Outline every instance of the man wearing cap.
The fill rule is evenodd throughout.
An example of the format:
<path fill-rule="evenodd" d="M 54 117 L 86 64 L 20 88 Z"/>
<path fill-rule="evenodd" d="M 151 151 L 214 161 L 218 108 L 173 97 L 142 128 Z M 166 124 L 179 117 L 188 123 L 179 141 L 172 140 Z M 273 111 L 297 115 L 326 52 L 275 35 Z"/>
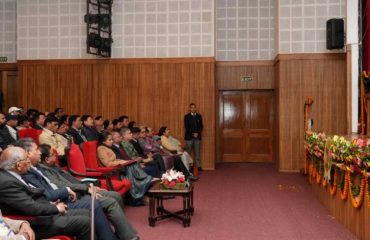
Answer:
<path fill-rule="evenodd" d="M 7 121 L 5 115 L 2 113 L 0 113 L 0 148 L 4 149 L 9 145 L 14 144 L 15 140 L 10 133 L 8 128 L 6 124 Z"/>
<path fill-rule="evenodd" d="M 22 109 L 14 106 L 12 107 L 10 107 L 8 111 L 9 114 L 14 115 L 19 115 L 21 113 Z"/>
<path fill-rule="evenodd" d="M 7 127 L 9 132 L 11 136 L 14 140 L 15 142 L 18 138 L 17 133 L 17 129 L 16 129 L 18 122 L 18 115 L 13 115 L 9 113 L 8 113 L 5 118 L 6 118 L 6 127 Z"/>

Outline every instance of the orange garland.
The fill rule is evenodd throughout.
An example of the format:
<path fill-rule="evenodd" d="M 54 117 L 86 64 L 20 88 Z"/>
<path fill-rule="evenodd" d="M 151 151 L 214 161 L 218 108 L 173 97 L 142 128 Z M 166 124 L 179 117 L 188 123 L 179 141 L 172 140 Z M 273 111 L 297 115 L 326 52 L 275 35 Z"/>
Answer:
<path fill-rule="evenodd" d="M 325 178 L 323 178 L 322 181 L 322 187 L 325 188 L 327 186 L 328 180 Z"/>
<path fill-rule="evenodd" d="M 366 177 L 366 190 L 367 202 L 369 209 L 370 207 L 370 200 L 369 189 L 368 191 L 369 187 L 369 180 L 367 176 Z"/>
<path fill-rule="evenodd" d="M 348 196 L 349 184 L 348 178 L 349 174 L 348 175 L 345 171 L 344 174 L 344 185 L 343 189 L 340 189 L 339 187 L 340 193 L 340 198 L 344 201 L 346 200 Z"/>
<path fill-rule="evenodd" d="M 361 207 L 363 202 L 365 190 L 365 177 L 362 177 L 360 185 L 360 192 L 358 196 L 356 198 L 353 194 L 351 190 L 349 191 L 351 199 L 352 204 L 355 209 L 356 207 L 356 209 Z M 347 177 L 349 184 L 349 189 L 351 189 L 352 183 L 351 177 L 349 172 L 347 172 Z"/>
<path fill-rule="evenodd" d="M 335 171 L 334 176 L 333 185 L 329 184 L 329 190 L 331 195 L 334 196 L 336 194 L 337 186 L 337 181 L 338 173 L 336 172 Z"/>

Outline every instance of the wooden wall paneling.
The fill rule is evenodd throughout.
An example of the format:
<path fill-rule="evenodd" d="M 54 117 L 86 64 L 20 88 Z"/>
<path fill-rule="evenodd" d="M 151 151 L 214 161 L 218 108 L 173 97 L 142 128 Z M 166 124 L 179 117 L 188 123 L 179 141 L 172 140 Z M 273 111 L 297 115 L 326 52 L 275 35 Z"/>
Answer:
<path fill-rule="evenodd" d="M 314 121 L 314 130 L 326 132 L 328 134 L 344 134 L 347 128 L 346 115 L 347 117 L 346 78 L 346 67 L 344 54 L 315 54 L 299 55 L 280 55 L 275 65 L 275 70 L 278 75 L 278 85 L 276 85 L 278 110 L 275 125 L 278 126 L 278 149 L 279 167 L 280 171 L 297 171 L 303 167 L 303 149 L 304 133 L 303 128 L 304 118 L 303 111 L 305 98 L 309 96 L 313 97 L 314 103 L 312 106 L 312 117 Z"/>
<path fill-rule="evenodd" d="M 253 89 L 274 89 L 274 69 L 272 61 L 252 61 L 248 62 L 217 62 L 216 69 L 216 78 L 219 90 L 230 90 Z M 240 81 L 240 76 L 252 76 L 253 80 L 247 83 Z"/>
<path fill-rule="evenodd" d="M 273 142 L 273 157 L 277 168 L 280 169 L 280 157 L 279 159 L 280 140 L 279 142 L 280 137 L 279 118 L 280 120 L 279 113 L 278 115 L 279 111 L 280 101 L 279 103 L 280 96 L 280 92 L 281 90 L 279 84 L 279 78 L 280 66 L 278 61 L 274 67 L 274 88 L 275 86 L 274 94 L 274 115 Z"/>
<path fill-rule="evenodd" d="M 345 201 L 341 200 L 339 192 L 337 192 L 335 196 L 331 196 L 329 192 L 328 188 L 324 188 L 314 182 L 311 187 L 314 193 L 321 203 L 328 209 L 329 213 L 334 219 L 342 224 L 350 231 L 359 239 L 370 239 L 370 229 L 367 227 L 369 223 L 370 215 L 369 207 L 367 205 L 367 200 L 365 200 L 361 208 L 357 209 L 353 207 L 350 198 Z"/>
<path fill-rule="evenodd" d="M 214 58 L 183 58 L 181 59 L 144 59 L 122 60 L 117 59 L 107 60 L 63 60 L 35 61 L 20 61 L 19 65 L 22 84 L 22 103 L 26 108 L 33 107 L 45 111 L 51 111 L 58 106 L 64 107 L 67 112 L 73 114 L 84 114 L 101 115 L 105 118 L 112 119 L 120 115 L 125 114 L 138 123 L 152 126 L 156 132 L 162 124 L 170 127 L 174 136 L 182 141 L 184 136 L 183 119 L 184 114 L 188 112 L 190 102 L 197 103 L 198 108 L 204 119 L 204 129 L 202 145 L 203 167 L 207 169 L 215 169 L 215 99 Z"/>

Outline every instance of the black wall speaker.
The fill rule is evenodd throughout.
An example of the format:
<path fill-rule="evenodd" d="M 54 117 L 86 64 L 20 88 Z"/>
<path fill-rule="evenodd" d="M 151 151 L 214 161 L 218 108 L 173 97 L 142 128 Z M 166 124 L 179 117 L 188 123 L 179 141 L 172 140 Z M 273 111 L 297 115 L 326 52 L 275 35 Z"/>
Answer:
<path fill-rule="evenodd" d="M 327 49 L 331 50 L 332 49 L 340 49 L 344 47 L 344 20 L 342 19 L 329 19 L 326 24 L 326 33 L 327 39 L 326 44 Z"/>

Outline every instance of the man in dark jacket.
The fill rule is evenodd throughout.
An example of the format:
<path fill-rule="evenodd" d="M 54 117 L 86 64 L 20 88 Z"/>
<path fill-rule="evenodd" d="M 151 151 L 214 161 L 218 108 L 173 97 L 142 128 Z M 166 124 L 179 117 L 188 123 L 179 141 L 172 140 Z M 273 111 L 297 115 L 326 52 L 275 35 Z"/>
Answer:
<path fill-rule="evenodd" d="M 6 125 L 6 119 L 4 114 L 2 113 L 0 113 L 0 146 L 3 150 L 4 149 L 9 145 L 12 144 L 16 141 L 11 135 L 7 126 Z"/>
<path fill-rule="evenodd" d="M 82 134 L 85 136 L 88 141 L 97 141 L 99 137 L 99 133 L 98 132 L 94 126 L 94 122 L 93 118 L 89 115 L 83 115 L 81 118 L 81 120 L 83 124 L 82 130 Z"/>
<path fill-rule="evenodd" d="M 194 148 L 195 157 L 197 162 L 198 168 L 200 170 L 202 170 L 202 166 L 200 156 L 201 134 L 203 128 L 202 117 L 199 113 L 196 112 L 196 106 L 193 102 L 190 105 L 190 112 L 184 116 L 185 135 L 185 139 L 187 147 L 187 151 L 190 155 L 192 152 L 193 146 Z"/>
<path fill-rule="evenodd" d="M 43 144 L 39 146 L 41 153 L 41 164 L 38 164 L 38 169 L 53 183 L 59 187 L 63 187 L 65 186 L 69 187 L 80 196 L 91 194 L 92 190 L 92 184 L 86 184 L 81 182 L 72 176 L 72 175 L 56 165 L 56 158 L 53 151 L 49 145 Z M 98 193 L 98 200 L 102 206 L 112 223 L 115 227 L 116 233 L 120 239 L 127 240 L 133 240 L 138 239 L 136 231 L 131 225 L 128 220 L 123 211 L 123 204 L 121 196 L 116 191 L 110 191 L 102 190 L 98 188 L 97 195 Z"/>
<path fill-rule="evenodd" d="M 82 143 L 87 141 L 87 140 L 86 136 L 82 133 L 82 124 L 81 117 L 78 115 L 73 115 L 69 117 L 68 123 L 70 127 L 67 133 L 69 135 L 73 138 L 73 142 L 78 145 L 82 144 Z"/>
<path fill-rule="evenodd" d="M 34 216 L 36 219 L 30 220 L 30 224 L 36 235 L 37 240 L 51 237 L 57 235 L 64 235 L 75 236 L 79 239 L 87 240 L 90 239 L 90 224 L 89 211 L 85 209 L 72 209 L 67 211 L 66 205 L 61 202 L 50 203 L 45 197 L 43 190 L 27 184 L 20 176 L 27 172 L 30 167 L 30 162 L 25 151 L 21 148 L 17 147 L 8 147 L 2 154 L 0 158 L 0 208 L 4 214 L 15 215 L 25 215 Z"/>
<path fill-rule="evenodd" d="M 69 209 L 91 209 L 91 197 L 87 195 L 79 198 L 77 197 L 75 192 L 69 187 L 59 187 L 53 183 L 37 168 L 40 158 L 41 154 L 37 146 L 31 138 L 27 138 L 17 141 L 15 145 L 19 146 L 25 150 L 31 163 L 29 171 L 23 174 L 22 175 L 22 179 L 27 183 L 39 188 L 43 189 L 47 199 L 52 202 L 57 201 L 62 201 L 67 205 Z M 101 205 L 99 201 L 95 200 L 94 207 L 94 221 L 96 228 L 96 233 L 100 239 L 117 239 L 114 234 L 105 215 Z"/>

